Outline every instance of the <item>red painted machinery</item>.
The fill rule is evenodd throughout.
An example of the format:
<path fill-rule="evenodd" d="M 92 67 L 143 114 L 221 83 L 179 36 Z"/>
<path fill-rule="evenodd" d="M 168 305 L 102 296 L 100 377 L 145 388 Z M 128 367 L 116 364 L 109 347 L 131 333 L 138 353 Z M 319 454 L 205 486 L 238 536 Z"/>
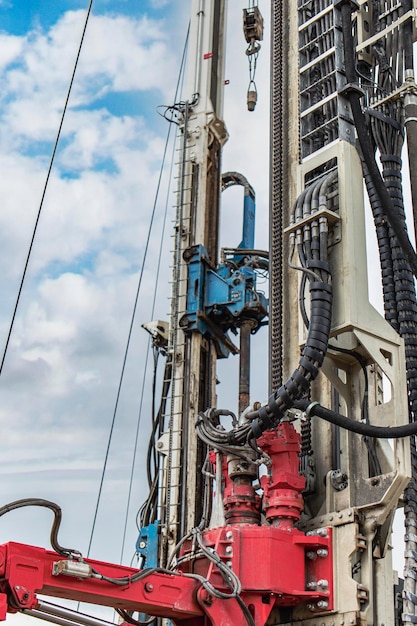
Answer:
<path fill-rule="evenodd" d="M 255 464 L 241 458 L 229 456 L 222 464 L 223 484 L 223 500 L 226 522 L 223 526 L 203 530 L 195 529 L 183 543 L 173 569 L 149 568 L 141 570 L 82 558 L 74 553 L 64 554 L 15 543 L 0 546 L 0 619 L 6 619 L 6 612 L 43 608 L 36 595 L 40 594 L 113 607 L 126 615 L 136 611 L 168 618 L 175 624 L 191 626 L 253 624 L 263 626 L 273 611 L 304 604 L 309 614 L 333 609 L 332 545 L 330 529 L 323 528 L 305 534 L 295 527 L 302 508 L 302 492 L 305 481 L 299 473 L 299 436 L 290 422 L 282 422 L 276 430 L 266 431 L 258 441 L 260 447 L 270 458 L 267 474 L 261 478 L 262 496 L 257 493 L 252 483 L 258 470 Z"/>

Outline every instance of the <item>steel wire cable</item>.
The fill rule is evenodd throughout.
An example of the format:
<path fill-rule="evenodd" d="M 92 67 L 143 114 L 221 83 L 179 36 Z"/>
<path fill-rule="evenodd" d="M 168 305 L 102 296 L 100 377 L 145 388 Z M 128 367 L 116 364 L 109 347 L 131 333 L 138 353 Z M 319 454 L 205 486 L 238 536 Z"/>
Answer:
<path fill-rule="evenodd" d="M 162 417 L 162 404 L 168 392 L 171 373 L 171 365 L 167 363 L 165 370 L 161 406 L 158 412 L 158 421 L 153 424 L 148 450 L 147 459 L 147 466 L 149 490 L 149 495 L 147 500 L 141 508 L 145 507 L 146 512 L 148 500 L 154 501 L 156 496 L 157 462 L 155 448 L 151 443 L 155 444 L 155 436 L 157 429 L 159 437 L 161 428 L 160 424 Z M 156 304 L 157 287 L 159 279 L 162 257 L 162 250 L 168 211 L 169 200 L 174 163 L 174 157 L 176 146 L 174 140 L 172 148 L 170 163 L 171 163 L 168 178 L 169 182 L 165 199 L 165 207 L 159 252 L 154 293 L 153 298 L 151 314 L 152 320 L 154 315 Z M 132 461 L 128 503 L 126 513 L 121 560 L 122 560 L 127 524 L 134 470 L 136 459 L 140 419 L 145 385 L 146 371 L 148 362 L 150 342 L 148 340 L 148 348 L 146 354 L 144 373 L 141 392 L 141 399 L 135 437 L 134 453 Z M 175 104 L 181 97 L 185 72 L 184 71 L 190 29 L 189 23 L 186 35 L 175 93 L 174 98 Z M 149 449 L 153 446 L 154 456 L 154 477 L 151 476 L 149 465 L 150 459 Z M 172 127 L 170 123 L 168 128 L 167 137 L 167 145 L 169 140 Z M 141 509 L 137 512 L 136 520 L 140 515 Z M 154 380 L 153 387 L 155 384 L 156 370 L 154 373 Z M 155 396 L 153 392 L 153 404 Z M 141 526 L 143 526 L 142 520 L 141 516 Z"/>
<path fill-rule="evenodd" d="M 133 329 L 143 276 L 144 272 L 145 264 L 147 258 L 151 234 L 161 186 L 163 173 L 169 142 L 171 131 L 171 127 L 169 125 L 159 173 L 156 191 L 145 245 L 142 262 L 132 313 L 119 381 L 105 456 L 100 482 L 88 548 L 87 555 L 89 557 L 93 538 L 103 486 L 114 428 L 120 397 Z M 178 94 L 185 61 L 185 56 L 188 43 L 189 31 L 188 27 L 175 94 L 175 101 Z M 135 437 L 135 445 L 134 458 L 136 455 L 137 443 L 142 403 L 141 399 L 138 422 Z M 168 190 L 165 206 L 163 225 L 163 230 L 160 247 L 161 247 L 165 228 L 168 203 Z M 155 283 L 152 311 L 153 313 L 156 300 L 156 295 L 157 283 Z M 123 536 L 123 549 L 127 524 L 125 519 L 125 524 Z M 158 264 L 158 273 L 160 268 L 161 255 L 160 253 Z M 172 171 L 172 163 L 173 159 L 171 159 L 171 173 Z M 129 493 L 131 493 L 131 484 L 129 488 Z M 131 480 L 133 481 L 132 471 L 131 473 Z M 143 397 L 143 387 L 142 389 L 142 399 Z"/>
<path fill-rule="evenodd" d="M 87 556 L 89 556 L 91 548 L 99 507 L 109 455 L 110 449 L 120 398 L 129 351 L 139 298 L 145 266 L 145 262 L 147 258 L 150 241 L 157 203 L 155 200 L 153 205 L 142 261 L 133 307 L 128 333 L 126 347 L 124 352 L 121 371 L 117 390 L 115 403 L 113 411 L 111 424 L 107 444 L 104 462 L 101 475 L 100 483 L 89 542 L 88 547 Z M 162 167 L 161 168 L 157 186 L 157 196 L 161 185 Z M 167 144 L 165 146 L 163 160 L 165 160 Z"/>
<path fill-rule="evenodd" d="M 139 435 L 139 430 L 141 419 L 145 386 L 146 382 L 150 343 L 150 337 L 148 341 L 144 366 L 144 371 L 141 390 L 141 397 L 135 434 L 134 450 L 132 459 L 128 499 L 126 511 L 120 560 L 122 562 L 126 536 L 128 519 L 133 481 Z M 162 255 L 162 250 L 165 232 L 168 208 L 168 201 L 170 190 L 170 183 L 167 190 L 162 228 L 158 258 L 155 283 L 151 313 L 151 320 L 154 317 L 161 265 Z M 170 140 L 171 125 L 169 125 L 166 142 L 166 148 Z M 172 177 L 173 157 L 171 157 L 171 166 L 169 174 L 169 182 Z M 164 165 L 166 152 L 164 150 L 163 162 L 161 166 L 161 176 Z M 160 186 L 158 181 L 157 195 L 159 191 Z M 175 141 L 174 143 L 173 152 L 175 149 Z"/>
<path fill-rule="evenodd" d="M 69 102 L 78 65 L 93 4 L 94 0 L 90 0 L 88 7 L 81 37 L 69 85 L 66 96 L 65 102 L 61 116 L 60 122 L 52 152 L 46 177 L 32 235 L 24 267 L 12 316 L 0 365 L 0 377 L 2 373 L 8 348 L 10 341 L 21 296 L 27 272 L 38 227 L 43 207 L 49 181 L 55 159 L 63 125 Z"/>

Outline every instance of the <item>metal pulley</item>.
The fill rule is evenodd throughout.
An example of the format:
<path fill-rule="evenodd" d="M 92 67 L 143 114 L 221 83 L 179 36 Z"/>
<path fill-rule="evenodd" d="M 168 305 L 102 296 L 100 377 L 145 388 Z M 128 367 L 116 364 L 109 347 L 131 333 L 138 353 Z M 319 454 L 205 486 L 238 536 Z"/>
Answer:
<path fill-rule="evenodd" d="M 243 10 L 243 27 L 245 38 L 250 48 L 254 47 L 256 52 L 261 47 L 254 42 L 263 40 L 263 18 L 258 7 L 259 6 L 253 6 Z"/>

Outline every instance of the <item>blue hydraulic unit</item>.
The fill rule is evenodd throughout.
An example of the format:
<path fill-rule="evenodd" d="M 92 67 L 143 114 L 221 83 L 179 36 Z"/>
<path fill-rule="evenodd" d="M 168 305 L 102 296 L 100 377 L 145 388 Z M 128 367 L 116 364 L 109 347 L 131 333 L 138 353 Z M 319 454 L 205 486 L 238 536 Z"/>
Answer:
<path fill-rule="evenodd" d="M 141 567 L 157 567 L 158 563 L 158 531 L 159 521 L 144 527 L 141 529 L 136 545 L 136 552 L 140 559 L 142 560 Z"/>
<path fill-rule="evenodd" d="M 184 258 L 188 265 L 187 309 L 180 321 L 181 327 L 186 331 L 192 332 L 197 331 L 214 339 L 219 358 L 225 358 L 231 353 L 241 353 L 241 366 L 249 373 L 249 337 L 267 322 L 268 302 L 264 294 L 256 289 L 257 271 L 268 271 L 268 256 L 266 252 L 254 249 L 255 211 L 255 193 L 244 176 L 235 172 L 230 172 L 222 175 L 222 191 L 234 185 L 244 186 L 244 201 L 242 239 L 237 248 L 226 248 L 222 250 L 222 261 L 217 267 L 213 265 L 204 246 L 196 245 L 187 249 L 184 254 Z M 227 335 L 229 331 L 236 335 L 240 329 L 240 351 Z M 248 388 L 249 378 L 245 375 L 247 382 L 244 386 Z M 249 398 L 249 389 L 245 393 Z"/>

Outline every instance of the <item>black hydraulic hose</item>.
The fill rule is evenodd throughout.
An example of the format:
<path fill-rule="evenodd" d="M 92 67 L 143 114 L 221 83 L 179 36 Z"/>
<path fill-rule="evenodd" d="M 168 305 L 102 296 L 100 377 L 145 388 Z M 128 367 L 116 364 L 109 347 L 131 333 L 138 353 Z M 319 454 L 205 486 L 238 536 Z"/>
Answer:
<path fill-rule="evenodd" d="M 380 198 L 384 212 L 390 225 L 394 232 L 411 268 L 413 273 L 417 278 L 417 256 L 406 232 L 398 223 L 396 211 L 385 185 L 376 162 L 372 143 L 362 109 L 361 100 L 362 94 L 357 84 L 357 75 L 355 61 L 355 50 L 352 32 L 351 6 L 349 1 L 343 3 L 341 7 L 342 27 L 344 45 L 346 78 L 348 86 L 346 93 L 349 100 L 358 137 L 364 159 L 376 191 Z"/>
<path fill-rule="evenodd" d="M 406 259 L 396 237 L 391 236 L 391 247 L 393 263 L 396 305 L 398 318 L 399 334 L 404 340 L 407 378 L 408 398 L 410 410 L 410 421 L 415 421 L 417 412 L 417 307 L 415 287 L 413 277 Z M 398 214 L 398 222 L 405 224 L 405 215 L 401 189 L 401 174 L 399 170 L 399 165 L 387 160 L 384 164 L 384 180 Z M 386 159 L 392 159 L 392 155 Z"/>
<path fill-rule="evenodd" d="M 252 437 L 257 439 L 265 430 L 276 427 L 288 409 L 294 406 L 294 401 L 306 393 L 311 383 L 317 376 L 325 357 L 330 332 L 332 308 L 332 288 L 330 283 L 317 280 L 310 280 L 309 288 L 311 305 L 310 320 L 307 339 L 298 366 L 288 380 L 270 396 L 267 404 L 256 411 L 256 416 L 251 425 Z M 318 260 L 312 260 L 309 264 L 310 269 L 319 270 L 330 275 L 328 263 Z"/>
<path fill-rule="evenodd" d="M 155 616 L 150 616 L 147 621 L 137 620 L 132 617 L 129 612 L 123 609 L 115 609 L 116 613 L 127 623 L 133 626 L 146 626 L 154 623 L 159 618 L 153 617 Z"/>
<path fill-rule="evenodd" d="M 415 93 L 410 94 L 406 94 L 404 99 L 405 119 L 405 124 L 407 135 L 407 145 L 409 169 L 414 226 L 415 235 L 417 239 L 417 165 L 415 157 L 417 153 L 417 97 Z M 406 83 L 408 77 L 407 70 L 413 72 L 411 76 L 412 84 L 414 84 L 413 35 L 413 22 L 411 17 L 403 24 L 404 50 L 406 78 Z M 412 9 L 412 0 L 403 0 L 403 10 L 405 14 Z"/>
<path fill-rule="evenodd" d="M 382 282 L 383 298 L 385 318 L 397 332 L 399 330 L 397 309 L 395 295 L 395 285 L 392 256 L 390 245 L 390 231 L 382 206 L 380 199 L 376 191 L 364 161 L 362 161 L 364 177 L 374 221 L 377 238 L 379 252 Z"/>
<path fill-rule="evenodd" d="M 415 237 L 417 238 L 417 165 L 415 157 L 417 153 L 417 98 L 415 95 L 410 98 L 410 102 L 405 104 L 405 112 L 406 114 L 405 121 L 407 136 L 407 145 L 408 159 L 410 179 L 414 226 Z"/>
<path fill-rule="evenodd" d="M 408 20 L 403 24 L 402 29 L 404 49 L 405 70 L 409 69 L 413 69 L 413 19 L 411 15 Z M 412 11 L 413 5 L 412 0 L 402 0 L 402 14 L 406 14 L 407 12 Z"/>
<path fill-rule="evenodd" d="M 54 512 L 54 520 L 51 528 L 50 539 L 52 548 L 59 554 L 63 556 L 81 556 L 81 554 L 78 550 L 65 548 L 60 545 L 58 541 L 58 533 L 62 518 L 62 509 L 55 503 L 47 500 L 36 498 L 27 498 L 14 501 L 0 508 L 0 517 L 11 511 L 24 507 L 31 506 L 36 506 L 48 508 Z"/>
<path fill-rule="evenodd" d="M 396 439 L 416 435 L 417 433 L 417 423 L 410 423 L 400 426 L 388 427 L 378 426 L 374 426 L 358 421 L 352 419 L 323 407 L 317 403 L 302 399 L 295 401 L 294 408 L 307 412 L 309 416 L 316 416 L 321 418 L 347 430 L 369 437 L 387 439 Z"/>
<path fill-rule="evenodd" d="M 308 330 L 306 341 L 297 367 L 283 385 L 270 396 L 267 404 L 251 414 L 251 425 L 245 424 L 235 431 L 236 442 L 240 441 L 240 436 L 250 431 L 248 439 L 256 439 L 266 430 L 276 427 L 288 409 L 292 407 L 295 400 L 304 396 L 308 391 L 312 381 L 316 378 L 323 363 L 327 349 L 331 326 L 332 308 L 332 291 L 330 267 L 327 260 L 328 230 L 327 224 L 314 219 L 311 223 L 302 225 L 296 232 L 292 245 L 297 247 L 300 266 L 289 266 L 302 271 L 309 281 L 310 318 L 309 320 L 304 307 L 302 306 L 304 321 Z M 291 222 L 296 225 L 307 216 L 312 214 L 312 205 L 314 197 L 314 206 L 327 203 L 327 192 L 337 179 L 337 174 L 335 170 L 328 173 L 303 191 L 297 199 L 292 212 Z M 304 283 L 304 278 L 299 302 L 303 305 Z"/>

